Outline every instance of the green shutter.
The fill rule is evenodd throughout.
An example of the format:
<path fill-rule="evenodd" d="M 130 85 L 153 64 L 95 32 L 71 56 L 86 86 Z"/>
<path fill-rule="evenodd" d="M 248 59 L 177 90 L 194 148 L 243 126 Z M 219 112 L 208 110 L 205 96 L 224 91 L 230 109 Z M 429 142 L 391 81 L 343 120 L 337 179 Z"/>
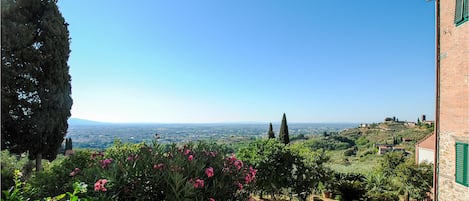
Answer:
<path fill-rule="evenodd" d="M 463 16 L 463 20 L 467 21 L 469 17 L 469 0 L 464 0 L 464 5 Z"/>
<path fill-rule="evenodd" d="M 456 182 L 465 186 L 469 186 L 469 176 L 468 171 L 469 173 L 468 158 L 468 154 L 469 150 L 468 148 L 468 144 L 462 143 L 457 142 L 456 145 L 456 173 L 455 171 Z"/>
<path fill-rule="evenodd" d="M 454 23 L 457 24 L 461 21 L 463 20 L 463 15 L 462 17 L 463 11 L 463 1 L 465 0 L 456 0 L 455 12 L 455 16 Z"/>
<path fill-rule="evenodd" d="M 455 15 L 454 22 L 456 26 L 457 26 L 469 20 L 469 0 L 456 0 L 455 11 Z"/>

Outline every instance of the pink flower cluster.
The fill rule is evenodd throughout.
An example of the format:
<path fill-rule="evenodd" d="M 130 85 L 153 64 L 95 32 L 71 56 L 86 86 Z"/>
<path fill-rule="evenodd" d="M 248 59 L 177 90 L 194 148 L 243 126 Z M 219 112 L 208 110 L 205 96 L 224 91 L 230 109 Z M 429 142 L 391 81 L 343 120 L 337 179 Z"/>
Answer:
<path fill-rule="evenodd" d="M 131 154 L 127 159 L 127 161 L 131 161 L 136 160 L 139 158 L 138 155 Z"/>
<path fill-rule="evenodd" d="M 97 181 L 94 185 L 94 190 L 96 191 L 100 191 L 105 192 L 108 190 L 104 187 L 105 185 L 108 181 L 105 179 L 101 179 Z"/>
<path fill-rule="evenodd" d="M 194 158 L 194 156 L 193 155 L 189 155 L 188 157 L 188 161 L 192 161 Z"/>
<path fill-rule="evenodd" d="M 248 184 L 253 182 L 257 173 L 257 170 L 251 167 L 248 168 L 250 169 L 245 168 L 243 163 L 240 159 L 239 161 L 233 153 L 231 156 L 225 159 L 224 167 L 221 172 L 232 174 L 230 175 L 236 174 L 237 171 L 243 170 L 243 173 L 241 178 L 244 178 L 244 184 Z M 234 185 L 236 186 L 238 190 L 242 190 L 243 189 L 243 185 L 238 179 L 234 179 L 235 181 Z"/>
<path fill-rule="evenodd" d="M 156 164 L 152 167 L 156 170 L 162 170 L 164 168 L 164 164 L 160 163 L 158 164 Z"/>
<path fill-rule="evenodd" d="M 190 179 L 189 182 L 193 184 L 194 188 L 203 188 L 204 186 L 204 180 L 200 179 L 196 179 L 195 181 L 192 179 Z"/>
<path fill-rule="evenodd" d="M 239 161 L 233 153 L 230 157 L 226 158 L 226 161 L 224 165 L 226 167 L 230 166 L 231 164 L 235 164 L 233 165 L 238 169 L 236 170 L 240 170 L 243 166 L 243 163 L 240 159 Z"/>
<path fill-rule="evenodd" d="M 211 151 L 209 152 L 205 150 L 203 152 L 205 156 L 207 156 L 216 157 L 218 153 L 215 151 Z"/>
<path fill-rule="evenodd" d="M 70 174 L 71 177 L 73 177 L 81 171 L 79 168 L 75 168 Z"/>
<path fill-rule="evenodd" d="M 102 160 L 100 162 L 102 168 L 104 169 L 108 168 L 109 164 L 111 164 L 113 160 L 110 158 Z"/>
<path fill-rule="evenodd" d="M 248 172 L 245 176 L 245 183 L 248 184 L 254 181 L 255 177 L 257 173 L 257 170 L 251 167 L 249 167 L 249 174 Z"/>
<path fill-rule="evenodd" d="M 206 174 L 208 178 L 210 178 L 214 176 L 214 171 L 212 167 L 208 167 L 210 168 L 206 168 L 205 173 Z"/>

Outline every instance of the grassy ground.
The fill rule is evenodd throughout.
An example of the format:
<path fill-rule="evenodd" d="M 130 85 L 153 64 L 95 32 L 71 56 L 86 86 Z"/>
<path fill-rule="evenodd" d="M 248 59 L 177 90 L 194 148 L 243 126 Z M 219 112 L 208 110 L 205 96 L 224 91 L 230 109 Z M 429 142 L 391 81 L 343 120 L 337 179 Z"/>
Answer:
<path fill-rule="evenodd" d="M 348 157 L 344 156 L 344 150 L 338 150 L 334 151 L 327 151 L 331 159 L 327 164 L 330 168 L 338 172 L 347 173 L 360 173 L 365 174 L 370 172 L 377 167 L 380 157 L 375 154 L 367 155 L 360 158 L 360 152 L 358 152 L 357 156 L 352 156 Z"/>

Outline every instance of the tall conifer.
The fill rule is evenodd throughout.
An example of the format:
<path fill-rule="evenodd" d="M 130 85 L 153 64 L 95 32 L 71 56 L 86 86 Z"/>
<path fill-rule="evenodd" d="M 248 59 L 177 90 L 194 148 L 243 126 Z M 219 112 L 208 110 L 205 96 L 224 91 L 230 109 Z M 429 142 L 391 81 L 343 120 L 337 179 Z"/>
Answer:
<path fill-rule="evenodd" d="M 286 115 L 284 112 L 283 116 L 279 133 L 279 139 L 282 143 L 287 144 L 289 144 L 290 140 L 289 139 L 288 125 L 287 124 Z"/>
<path fill-rule="evenodd" d="M 268 138 L 270 139 L 275 138 L 275 135 L 273 130 L 272 123 L 269 124 Z"/>
<path fill-rule="evenodd" d="M 57 7 L 57 0 L 1 0 L 1 53 L 2 57 L 1 68 L 1 91 L 2 95 L 1 106 L 1 148 L 9 150 L 13 153 L 21 153 L 28 152 L 30 159 L 36 159 L 36 170 L 41 171 L 41 158 L 51 160 L 55 159 L 68 128 L 67 120 L 70 116 L 70 110 L 72 105 L 71 88 L 68 61 L 70 50 L 68 26 Z"/>

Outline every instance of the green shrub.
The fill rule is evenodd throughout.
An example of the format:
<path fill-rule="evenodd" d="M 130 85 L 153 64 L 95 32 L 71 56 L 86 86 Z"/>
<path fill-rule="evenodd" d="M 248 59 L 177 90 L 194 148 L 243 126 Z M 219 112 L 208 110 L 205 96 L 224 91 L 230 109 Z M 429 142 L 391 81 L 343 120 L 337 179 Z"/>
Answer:
<path fill-rule="evenodd" d="M 256 190 L 260 191 L 261 195 L 265 192 L 272 195 L 281 194 L 286 191 L 288 194 L 295 193 L 299 195 L 300 200 L 305 200 L 312 193 L 312 189 L 318 185 L 319 181 L 325 177 L 327 168 L 322 165 L 329 159 L 322 150 L 318 152 L 314 152 L 308 147 L 301 143 L 292 144 L 287 146 L 275 140 L 266 139 L 253 142 L 241 149 L 238 155 L 244 160 L 252 165 L 259 170 L 256 185 Z"/>
<path fill-rule="evenodd" d="M 26 170 L 27 168 L 28 170 L 27 165 L 29 161 L 27 156 L 15 155 L 9 154 L 11 153 L 7 150 L 2 150 L 1 153 L 1 189 L 2 191 L 10 189 L 11 187 L 15 185 L 14 180 L 15 175 L 14 174 L 15 170 L 19 170 L 23 172 L 30 172 Z M 23 176 L 28 176 L 27 174 Z"/>
<path fill-rule="evenodd" d="M 31 181 L 30 198 L 39 199 L 55 195 L 61 195 L 73 189 L 77 182 L 82 182 L 91 188 L 84 192 L 83 196 L 92 200 L 208 200 L 212 198 L 216 200 L 246 200 L 251 194 L 250 190 L 255 181 L 257 171 L 251 167 L 247 166 L 233 154 L 227 152 L 227 148 L 219 145 L 200 142 L 196 144 L 191 144 L 180 146 L 173 145 L 163 146 L 156 143 L 150 146 L 144 143 L 136 144 L 123 144 L 117 141 L 114 146 L 102 152 L 78 151 L 73 155 L 65 159 L 59 164 L 42 173 L 38 173 Z"/>
<path fill-rule="evenodd" d="M 28 183 L 29 185 L 26 193 L 33 199 L 39 199 L 51 196 L 56 195 L 62 194 L 69 191 L 73 188 L 73 183 L 79 181 L 80 177 L 71 177 L 70 173 L 77 168 L 81 170 L 85 169 L 93 164 L 90 158 L 91 151 L 81 150 L 76 152 L 72 156 L 66 157 L 59 161 L 51 163 L 50 167 L 46 168 L 41 172 L 37 172 L 29 179 Z"/>

